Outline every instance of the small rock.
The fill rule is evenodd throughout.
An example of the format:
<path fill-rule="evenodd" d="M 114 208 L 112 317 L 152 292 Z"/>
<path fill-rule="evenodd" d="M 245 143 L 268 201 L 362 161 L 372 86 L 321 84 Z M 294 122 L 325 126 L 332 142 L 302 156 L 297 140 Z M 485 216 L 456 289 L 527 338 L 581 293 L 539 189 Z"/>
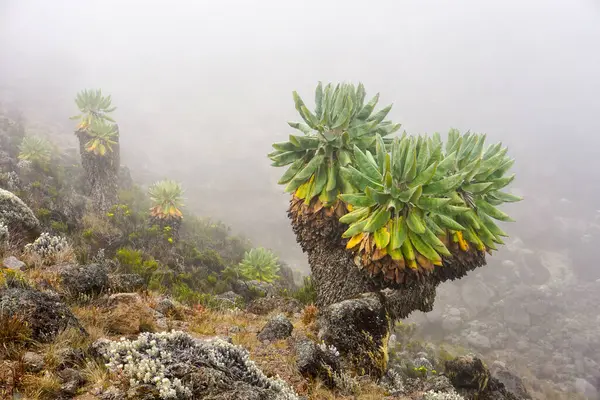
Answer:
<path fill-rule="evenodd" d="M 62 382 L 61 388 L 61 392 L 66 395 L 71 396 L 75 396 L 79 388 L 84 385 L 86 381 L 82 373 L 74 369 L 70 368 L 67 368 L 57 373 Z"/>
<path fill-rule="evenodd" d="M 270 319 L 260 332 L 258 335 L 258 339 L 262 341 L 267 340 L 272 341 L 277 340 L 284 339 L 290 336 L 293 329 L 293 325 L 285 316 L 280 314 Z"/>
<path fill-rule="evenodd" d="M 105 390 L 98 396 L 101 400 L 125 400 L 126 396 L 124 392 L 114 386 L 110 386 Z"/>
<path fill-rule="evenodd" d="M 36 353 L 28 351 L 24 353 L 23 357 L 23 361 L 26 371 L 33 373 L 37 373 L 43 370 L 45 365 L 44 357 Z"/>
<path fill-rule="evenodd" d="M 15 257 L 13 256 L 9 256 L 3 260 L 3 267 L 9 269 L 18 271 L 22 271 L 25 268 L 26 264 Z"/>

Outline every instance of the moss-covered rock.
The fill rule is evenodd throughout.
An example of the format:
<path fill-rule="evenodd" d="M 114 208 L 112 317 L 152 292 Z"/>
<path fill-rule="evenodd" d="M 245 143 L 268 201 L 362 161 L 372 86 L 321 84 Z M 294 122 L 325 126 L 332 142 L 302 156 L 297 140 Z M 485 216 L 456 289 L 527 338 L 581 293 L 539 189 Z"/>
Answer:
<path fill-rule="evenodd" d="M 8 228 L 12 238 L 34 240 L 40 233 L 40 223 L 31 209 L 18 197 L 14 194 L 4 189 L 0 189 L 0 222 L 3 222 Z"/>
<path fill-rule="evenodd" d="M 376 293 L 366 293 L 355 299 L 351 299 L 330 305 L 322 310 L 318 320 L 319 332 L 318 337 L 328 345 L 334 346 L 340 353 L 345 361 L 360 375 L 369 375 L 379 378 L 386 372 L 388 360 L 388 344 L 391 326 L 391 321 L 387 313 L 383 296 Z"/>

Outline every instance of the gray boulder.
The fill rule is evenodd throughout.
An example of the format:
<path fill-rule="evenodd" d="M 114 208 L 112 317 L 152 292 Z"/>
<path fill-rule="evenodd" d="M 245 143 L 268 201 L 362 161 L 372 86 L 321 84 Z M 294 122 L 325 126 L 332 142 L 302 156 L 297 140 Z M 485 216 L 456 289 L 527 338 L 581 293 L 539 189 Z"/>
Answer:
<path fill-rule="evenodd" d="M 284 339 L 290 336 L 292 332 L 293 328 L 292 324 L 284 315 L 280 314 L 270 319 L 267 323 L 262 329 L 257 336 L 260 341 L 264 341 L 266 340 L 271 341 Z"/>
<path fill-rule="evenodd" d="M 387 315 L 383 297 L 375 293 L 366 293 L 357 298 L 335 303 L 321 310 L 318 321 L 319 332 L 318 337 L 328 345 L 334 346 L 346 361 L 352 365 L 358 374 L 363 375 L 368 374 L 379 378 L 385 373 L 388 358 L 387 349 L 390 332 L 390 319 Z"/>
<path fill-rule="evenodd" d="M 12 238 L 34 240 L 40 233 L 40 224 L 33 212 L 21 199 L 12 193 L 4 189 L 0 189 L 0 222 L 4 223 L 8 228 Z"/>
<path fill-rule="evenodd" d="M 83 295 L 88 296 L 96 296 L 108 290 L 109 283 L 108 272 L 105 266 L 98 264 L 91 264 L 84 266 L 72 266 L 62 269 L 59 274 L 63 288 L 68 292 L 71 297 L 75 297 Z"/>
<path fill-rule="evenodd" d="M 28 287 L 24 287 L 9 286 L 0 289 L 0 312 L 5 313 L 9 316 L 16 316 L 27 322 L 32 332 L 33 339 L 42 342 L 49 342 L 53 340 L 59 332 L 69 327 L 75 327 L 85 334 L 85 331 L 77 319 L 70 310 L 60 299 L 58 295 L 47 292 L 41 292 Z"/>
<path fill-rule="evenodd" d="M 108 284 L 109 288 L 112 293 L 128 293 L 137 291 L 145 287 L 145 281 L 140 275 L 136 274 L 110 274 L 108 277 L 109 282 Z"/>

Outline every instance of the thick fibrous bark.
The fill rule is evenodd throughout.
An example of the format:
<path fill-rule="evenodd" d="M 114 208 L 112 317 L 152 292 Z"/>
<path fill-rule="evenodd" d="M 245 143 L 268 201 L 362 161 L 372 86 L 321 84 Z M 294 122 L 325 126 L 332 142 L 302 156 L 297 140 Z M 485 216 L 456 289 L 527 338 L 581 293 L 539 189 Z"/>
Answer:
<path fill-rule="evenodd" d="M 485 255 L 481 252 L 461 252 L 450 258 L 444 258 L 442 267 L 436 267 L 430 274 L 408 274 L 404 284 L 394 284 L 384 280 L 381 275 L 370 277 L 367 271 L 359 269 L 354 262 L 352 253 L 345 249 L 344 241 L 341 236 L 346 227 L 338 221 L 335 215 L 328 217 L 313 214 L 296 215 L 295 211 L 289 210 L 288 215 L 292 222 L 292 226 L 298 242 L 307 255 L 317 293 L 317 306 L 324 307 L 348 299 L 356 297 L 363 293 L 382 291 L 386 298 L 386 306 L 391 319 L 406 318 L 412 311 L 419 310 L 425 312 L 432 311 L 437 287 L 441 282 L 460 278 L 470 271 L 485 264 Z"/>
<path fill-rule="evenodd" d="M 112 146 L 112 151 L 108 151 L 104 156 L 97 155 L 86 150 L 85 146 L 89 138 L 83 131 L 76 132 L 79 139 L 82 164 L 84 170 L 86 174 L 86 179 L 88 187 L 88 194 L 91 198 L 94 209 L 100 211 L 105 212 L 109 210 L 111 206 L 117 203 L 118 195 L 118 187 L 120 160 L 119 147 L 118 143 Z"/>

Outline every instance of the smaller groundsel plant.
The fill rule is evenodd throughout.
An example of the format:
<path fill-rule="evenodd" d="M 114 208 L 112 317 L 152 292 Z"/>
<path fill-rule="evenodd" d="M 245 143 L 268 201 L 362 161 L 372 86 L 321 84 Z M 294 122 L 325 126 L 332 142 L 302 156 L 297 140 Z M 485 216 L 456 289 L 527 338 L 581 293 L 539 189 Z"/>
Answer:
<path fill-rule="evenodd" d="M 171 180 L 162 180 L 154 184 L 149 188 L 148 192 L 152 205 L 150 212 L 153 217 L 164 220 L 167 219 L 180 219 L 184 217 L 180 209 L 183 205 L 183 190 L 181 186 L 178 182 Z"/>
<path fill-rule="evenodd" d="M 44 166 L 50 161 L 52 154 L 52 146 L 46 139 L 34 136 L 26 136 L 22 141 L 19 147 L 20 152 L 18 156 L 19 160 L 34 163 L 38 165 Z"/>
<path fill-rule="evenodd" d="M 256 280 L 269 283 L 274 281 L 278 276 L 279 269 L 277 256 L 267 249 L 261 248 L 253 248 L 245 253 L 244 257 L 239 266 L 239 269 L 243 277 L 249 280 Z"/>
<path fill-rule="evenodd" d="M 287 384 L 279 379 L 267 378 L 250 358 L 246 350 L 220 339 L 209 342 L 200 341 L 180 331 L 156 333 L 141 333 L 136 340 L 127 340 L 123 338 L 119 341 L 100 340 L 99 352 L 108 360 L 107 367 L 114 373 L 121 373 L 130 378 L 130 385 L 134 387 L 141 384 L 148 384 L 156 386 L 161 399 L 184 399 L 193 397 L 192 388 L 187 386 L 187 383 L 174 376 L 182 362 L 192 365 L 201 365 L 221 371 L 226 371 L 235 380 L 244 382 L 260 388 L 270 389 L 277 394 L 276 400 L 297 400 L 297 396 Z"/>

